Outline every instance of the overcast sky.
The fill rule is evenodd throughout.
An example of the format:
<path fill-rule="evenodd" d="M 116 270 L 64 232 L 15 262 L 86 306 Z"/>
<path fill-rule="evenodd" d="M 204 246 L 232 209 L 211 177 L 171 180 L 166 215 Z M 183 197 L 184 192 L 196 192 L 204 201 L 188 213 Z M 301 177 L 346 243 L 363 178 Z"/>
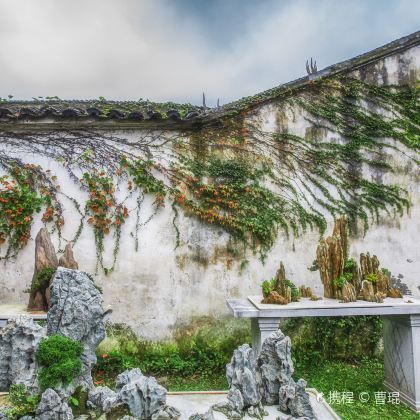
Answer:
<path fill-rule="evenodd" d="M 34 96 L 57 96 L 61 98 L 87 99 L 103 96 L 109 99 L 140 99 L 200 103 L 202 90 L 206 93 L 209 105 L 213 105 L 218 97 L 223 103 L 264 90 L 304 75 L 306 59 L 313 55 L 317 60 L 319 69 L 367 51 L 420 29 L 420 0 L 163 0 L 0 0 L 0 98 L 11 94 L 16 99 L 29 99 Z"/>

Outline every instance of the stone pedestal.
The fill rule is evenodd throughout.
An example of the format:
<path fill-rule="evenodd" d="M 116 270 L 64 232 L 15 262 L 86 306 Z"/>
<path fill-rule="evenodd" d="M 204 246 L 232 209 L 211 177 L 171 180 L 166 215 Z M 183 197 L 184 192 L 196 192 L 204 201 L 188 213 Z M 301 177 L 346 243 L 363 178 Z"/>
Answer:
<path fill-rule="evenodd" d="M 279 318 L 251 318 L 252 342 L 252 347 L 254 351 L 256 356 L 261 352 L 261 348 L 263 343 L 268 336 L 273 332 L 277 331 L 279 327 Z"/>
<path fill-rule="evenodd" d="M 384 346 L 385 368 L 385 378 L 384 385 L 391 391 L 399 392 L 399 399 L 416 411 L 420 413 L 420 314 L 410 315 L 390 316 L 384 317 Z"/>

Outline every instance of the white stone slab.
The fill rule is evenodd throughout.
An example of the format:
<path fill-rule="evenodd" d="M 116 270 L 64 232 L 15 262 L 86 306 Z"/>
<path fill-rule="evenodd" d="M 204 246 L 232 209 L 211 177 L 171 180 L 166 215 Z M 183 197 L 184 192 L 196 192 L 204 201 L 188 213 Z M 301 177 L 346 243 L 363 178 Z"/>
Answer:
<path fill-rule="evenodd" d="M 43 319 L 47 319 L 47 313 L 43 311 L 28 311 L 26 305 L 18 304 L 2 304 L 0 307 L 0 322 L 2 321 L 7 322 L 7 320 L 18 317 L 23 315 L 28 316 L 36 320 Z"/>
<path fill-rule="evenodd" d="M 186 420 L 193 414 L 198 413 L 203 414 L 213 405 L 226 400 L 227 392 L 190 392 L 168 393 L 167 398 L 167 403 L 172 406 L 176 407 L 181 413 L 181 419 Z M 340 420 L 340 418 L 324 400 L 317 401 L 318 394 L 316 390 L 307 388 L 310 397 L 310 401 L 319 420 Z M 282 420 L 287 418 L 287 416 L 282 417 L 278 410 L 278 406 L 266 406 L 265 408 L 269 415 L 265 419 L 270 420 L 274 420 L 278 418 Z M 216 420 L 227 420 L 227 417 L 221 413 L 214 411 L 213 413 Z M 243 419 L 252 420 L 247 415 Z"/>
<path fill-rule="evenodd" d="M 405 296 L 402 298 L 385 298 L 383 303 L 367 302 L 368 301 L 359 300 L 355 302 L 341 303 L 336 299 L 325 298 L 315 301 L 310 300 L 310 298 L 302 298 L 297 302 L 291 302 L 287 305 L 269 304 L 264 304 L 260 302 L 264 299 L 262 295 L 255 296 L 249 296 L 248 299 L 255 305 L 257 309 L 263 310 L 268 309 L 274 309 L 278 310 L 285 309 L 325 309 L 349 307 L 384 307 L 388 306 L 397 307 L 404 307 L 408 305 L 412 306 L 417 304 L 420 308 L 420 299 L 417 299 L 410 296 Z"/>
<path fill-rule="evenodd" d="M 249 296 L 248 300 L 258 312 L 254 313 L 251 308 L 246 308 L 246 312 L 244 303 L 239 307 L 243 309 L 240 315 L 233 315 L 244 317 L 255 317 L 259 318 L 264 317 L 280 318 L 287 317 L 324 316 L 340 316 L 363 315 L 391 315 L 420 314 L 420 300 L 407 295 L 402 298 L 386 298 L 383 303 L 368 302 L 359 300 L 355 302 L 345 303 L 340 303 L 338 300 L 325 298 L 317 301 L 312 301 L 308 298 L 301 298 L 299 302 L 292 302 L 286 305 L 266 304 L 261 303 L 263 298 L 261 294 L 256 296 Z"/>

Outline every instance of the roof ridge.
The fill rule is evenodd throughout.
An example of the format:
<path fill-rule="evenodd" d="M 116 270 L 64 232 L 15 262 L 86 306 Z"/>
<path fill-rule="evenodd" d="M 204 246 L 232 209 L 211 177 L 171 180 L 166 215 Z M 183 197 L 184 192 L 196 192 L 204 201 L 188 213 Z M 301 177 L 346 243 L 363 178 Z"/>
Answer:
<path fill-rule="evenodd" d="M 219 111 L 223 112 L 227 110 L 234 109 L 245 102 L 249 105 L 255 101 L 258 105 L 268 101 L 276 97 L 285 90 L 300 87 L 311 81 L 319 78 L 341 73 L 358 68 L 362 67 L 398 51 L 403 51 L 415 45 L 420 44 L 420 30 L 383 45 L 367 52 L 358 55 L 346 60 L 330 65 L 319 71 L 279 85 L 256 94 L 239 99 L 223 105 Z"/>

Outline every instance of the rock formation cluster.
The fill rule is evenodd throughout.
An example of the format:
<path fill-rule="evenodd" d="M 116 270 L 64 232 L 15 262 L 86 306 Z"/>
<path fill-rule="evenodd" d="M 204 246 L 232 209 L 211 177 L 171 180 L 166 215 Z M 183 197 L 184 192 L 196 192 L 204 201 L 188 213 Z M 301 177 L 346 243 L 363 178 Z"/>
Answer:
<path fill-rule="evenodd" d="M 269 282 L 267 281 L 263 283 L 263 299 L 260 303 L 271 304 L 278 304 L 285 305 L 291 302 L 298 302 L 300 297 L 306 297 L 312 300 L 323 299 L 316 296 L 310 287 L 302 286 L 298 289 L 291 281 L 286 278 L 285 269 L 282 261 L 275 277 Z"/>
<path fill-rule="evenodd" d="M 89 408 L 95 413 L 93 419 L 105 412 L 107 417 L 127 420 L 136 418 L 156 420 L 177 419 L 180 415 L 177 409 L 166 405 L 166 389 L 159 385 L 154 378 L 144 376 L 139 369 L 124 372 L 118 376 L 115 391 L 105 387 L 94 387 L 91 375 L 91 370 L 96 361 L 95 347 L 105 338 L 104 311 L 102 307 L 103 300 L 101 294 L 89 276 L 85 272 L 59 266 L 47 230 L 41 230 L 37 237 L 36 266 L 35 272 L 51 266 L 56 272 L 41 295 L 39 290 L 33 294 L 33 302 L 41 302 L 46 296 L 49 308 L 46 327 L 41 327 L 28 317 L 21 317 L 11 321 L 5 327 L 0 329 L 0 391 L 7 391 L 13 383 L 23 383 L 30 392 L 38 393 L 37 375 L 38 367 L 35 360 L 35 355 L 39 342 L 48 336 L 59 334 L 81 343 L 84 350 L 81 357 L 82 371 L 69 385 L 62 384 L 54 389 L 48 388 L 42 393 L 35 418 L 42 420 L 73 420 L 73 414 L 69 404 L 69 399 L 77 387 L 87 393 Z M 60 264 L 72 267 L 78 266 L 72 254 L 71 248 L 67 247 L 65 253 L 60 259 Z"/>
<path fill-rule="evenodd" d="M 232 419 L 241 419 L 245 414 L 261 419 L 265 414 L 263 405 L 279 405 L 279 409 L 291 419 L 303 418 L 309 420 L 316 419 L 306 388 L 306 383 L 302 378 L 296 382 L 292 376 L 294 372 L 293 363 L 291 357 L 291 339 L 278 330 L 270 335 L 263 344 L 261 353 L 256 360 L 254 351 L 246 344 L 236 349 L 230 363 L 226 366 L 226 374 L 230 389 L 226 402 L 213 406 L 213 410 L 222 412 Z M 195 417 L 200 420 L 207 417 Z"/>
<path fill-rule="evenodd" d="M 39 393 L 37 379 L 38 367 L 34 358 L 37 348 L 42 339 L 56 334 L 65 336 L 82 344 L 83 350 L 81 358 L 82 370 L 70 384 L 61 384 L 53 389 L 49 388 L 43 391 L 34 418 L 41 420 L 72 420 L 74 416 L 69 401 L 76 389 L 86 394 L 86 410 L 90 410 L 85 419 L 101 418 L 166 420 L 179 419 L 181 414 L 177 409 L 166 404 L 167 391 L 152 377 L 147 377 L 138 369 L 128 370 L 117 376 L 115 390 L 105 387 L 94 387 L 91 375 L 92 368 L 96 361 L 95 351 L 98 345 L 105 337 L 104 313 L 101 293 L 87 274 L 74 268 L 66 268 L 59 265 L 47 231 L 42 229 L 37 237 L 36 266 L 35 273 L 47 267 L 54 267 L 55 273 L 44 289 L 31 295 L 32 302 L 47 302 L 49 307 L 46 327 L 42 327 L 26 316 L 13 320 L 0 330 L 0 391 L 7 391 L 13 383 L 22 383 L 32 393 Z M 223 411 L 229 418 L 242 418 L 245 414 L 261 419 L 265 414 L 263 404 L 279 405 L 281 410 L 291 418 L 316 419 L 305 390 L 306 384 L 304 380 L 294 381 L 290 339 L 279 330 L 268 337 L 258 358 L 247 343 L 236 349 L 226 369 L 226 374 L 230 389 L 226 401 L 211 408 L 205 413 L 191 416 L 192 420 L 214 420 L 213 410 Z M 287 285 L 283 265 L 278 272 L 277 286 L 282 293 L 291 294 L 291 287 Z M 68 246 L 59 264 L 77 267 L 71 250 Z M 26 415 L 25 420 L 32 418 Z"/>
<path fill-rule="evenodd" d="M 52 280 L 52 275 L 50 281 L 40 284 L 36 284 L 38 276 L 43 270 L 48 269 L 56 270 L 59 266 L 71 269 L 78 269 L 78 264 L 74 257 L 71 244 L 67 244 L 63 254 L 58 261 L 56 252 L 49 233 L 46 228 L 41 228 L 36 237 L 35 242 L 35 266 L 32 281 L 28 306 L 28 310 L 35 311 L 44 311 L 49 309 L 51 305 L 50 285 Z"/>
<path fill-rule="evenodd" d="M 88 404 L 90 408 L 97 409 L 101 412 L 110 413 L 121 407 L 128 407 L 129 411 L 135 418 L 156 420 L 161 419 L 177 419 L 181 415 L 177 409 L 166 404 L 166 396 L 167 392 L 165 388 L 158 384 L 155 378 L 143 375 L 140 369 L 133 369 L 119 374 L 116 381 L 116 390 L 114 391 L 106 387 L 93 388 L 89 393 L 88 398 Z"/>
<path fill-rule="evenodd" d="M 368 301 L 381 303 L 385 297 L 402 297 L 401 293 L 391 285 L 390 273 L 379 268 L 380 264 L 378 258 L 374 255 L 371 257 L 369 253 L 365 254 L 360 254 L 360 268 L 357 262 L 348 258 L 348 250 L 349 246 L 348 233 L 348 220 L 345 215 L 335 221 L 333 235 L 321 240 L 318 246 L 316 254 L 317 258 L 316 261 L 319 269 L 321 280 L 324 286 L 324 297 L 338 299 L 345 303 L 349 302 L 353 302 L 359 299 Z"/>

